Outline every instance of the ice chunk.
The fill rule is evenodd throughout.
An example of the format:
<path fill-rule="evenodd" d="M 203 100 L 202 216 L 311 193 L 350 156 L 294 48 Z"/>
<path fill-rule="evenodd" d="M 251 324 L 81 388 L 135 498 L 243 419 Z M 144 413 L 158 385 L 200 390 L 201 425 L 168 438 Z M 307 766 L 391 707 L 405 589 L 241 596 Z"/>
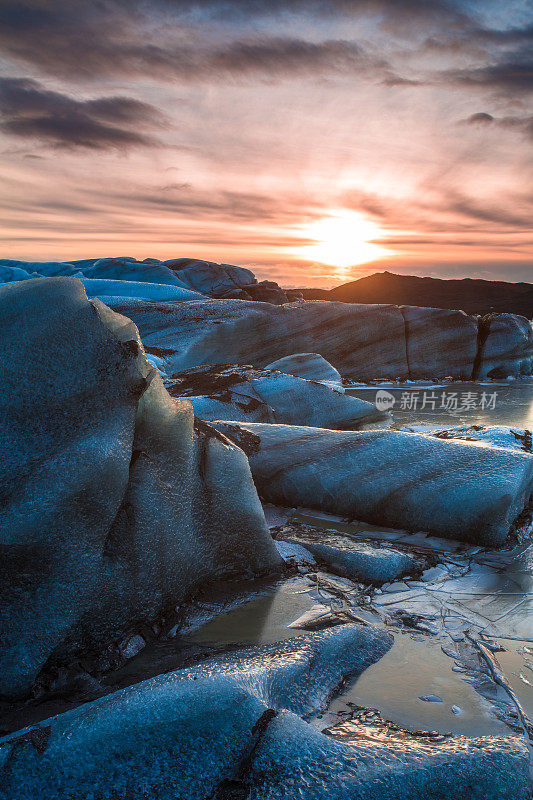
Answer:
<path fill-rule="evenodd" d="M 296 529 L 291 535 L 290 541 L 301 544 L 320 561 L 324 563 L 332 570 L 354 579 L 372 583 L 381 583 L 392 580 L 413 570 L 416 566 L 416 561 L 410 556 L 399 551 L 383 547 L 375 547 L 368 544 L 355 541 L 349 537 L 326 532 Z"/>
<path fill-rule="evenodd" d="M 379 377 L 408 378 L 405 344 L 405 325 L 399 307 L 384 305 L 355 305 L 322 301 L 303 301 L 277 306 L 266 303 L 237 300 L 206 300 L 173 306 L 141 307 L 128 312 L 139 328 L 143 342 L 148 349 L 155 347 L 170 351 L 167 356 L 168 374 L 203 364 L 249 363 L 261 367 L 295 352 L 318 352 L 344 375 L 371 378 Z"/>
<path fill-rule="evenodd" d="M 515 518 L 523 509 L 533 490 L 533 456 L 500 448 L 485 448 L 469 442 L 449 441 L 416 434 L 393 431 L 330 431 L 318 428 L 246 423 L 216 422 L 214 426 L 245 449 L 248 454 L 255 482 L 266 500 L 283 505 L 313 507 L 376 524 L 416 531 L 425 530 L 442 537 L 460 539 L 490 546 L 503 543 Z"/>
<path fill-rule="evenodd" d="M 299 565 L 307 565 L 316 563 L 314 558 L 310 551 L 298 543 L 290 541 L 277 540 L 275 543 L 277 550 L 285 561 L 292 561 Z"/>
<path fill-rule="evenodd" d="M 452 375 L 455 379 L 471 379 L 477 351 L 478 326 L 476 318 L 468 315 L 461 311 L 411 306 L 400 306 L 406 326 L 407 356 L 410 378 L 415 379 L 432 377 L 441 378 Z"/>
<path fill-rule="evenodd" d="M 343 395 L 320 383 L 270 369 L 258 370 L 250 366 L 236 365 L 216 365 L 195 368 L 174 374 L 165 380 L 165 384 L 172 397 L 186 396 L 190 399 L 197 417 L 205 420 L 226 419 L 259 422 L 278 422 L 286 424 L 306 424 L 337 428 L 349 428 L 387 418 L 388 414 L 379 411 L 374 404 L 348 395 Z"/>
<path fill-rule="evenodd" d="M 390 645 L 390 637 L 384 632 L 362 626 L 346 625 L 315 634 L 207 660 L 193 667 L 157 677 L 91 702 L 0 740 L 0 799 L 5 800 L 52 800 L 83 797 L 105 800 L 113 793 L 121 797 L 146 796 L 167 800 L 182 798 L 205 800 L 211 797 L 219 783 L 237 773 L 280 708 L 300 715 L 323 708 L 331 693 L 340 686 L 346 677 L 357 675 L 384 654 Z"/>
<path fill-rule="evenodd" d="M 237 266 L 194 259 L 180 258 L 168 260 L 164 262 L 185 284 L 202 293 L 214 297 L 220 297 L 242 289 L 247 286 L 257 282 L 255 276 L 250 270 Z"/>
<path fill-rule="evenodd" d="M 356 732 L 340 741 L 323 735 L 292 714 L 282 711 L 269 725 L 255 750 L 247 783 L 250 800 L 379 800 L 413 800 L 416 796 L 428 800 L 440 800 L 445 797 L 449 800 L 493 800 L 521 800 L 528 796 L 528 752 L 523 740 L 517 737 L 486 736 L 472 740 L 461 736 L 440 737 L 440 741 L 414 736 L 365 736 Z"/>
<path fill-rule="evenodd" d="M 86 278 L 95 279 L 105 279 L 134 282 L 144 282 L 185 288 L 190 289 L 189 283 L 183 281 L 170 269 L 159 261 L 151 260 L 139 262 L 132 258 L 103 258 L 95 261 L 80 265 L 81 270 Z"/>
<path fill-rule="evenodd" d="M 147 362 L 135 326 L 97 301 L 89 302 L 81 283 L 75 278 L 42 278 L 12 283 L 0 288 L 0 359 L 3 366 L 3 390 L 0 397 L 2 459 L 0 463 L 2 571 L 0 606 L 0 694 L 26 693 L 52 654 L 60 661 L 124 638 L 138 622 L 154 622 L 204 581 L 223 575 L 251 576 L 282 564 L 269 534 L 244 452 L 204 423 L 195 423 L 189 402 L 170 399 L 153 367 Z"/>
<path fill-rule="evenodd" d="M 480 325 L 480 331 L 482 343 L 477 363 L 475 375 L 476 379 L 517 377 L 521 375 L 530 375 L 533 371 L 533 330 L 530 321 L 524 317 L 516 314 L 489 314 L 482 318 Z"/>
<path fill-rule="evenodd" d="M 97 297 L 103 302 L 113 305 L 121 303 L 130 298 L 147 302 L 181 302 L 202 299 L 201 294 L 179 286 L 135 281 L 84 278 L 80 279 L 85 288 L 89 298 Z"/>
<path fill-rule="evenodd" d="M 461 439 L 467 441 L 476 441 L 488 446 L 501 447 L 533 454 L 533 435 L 531 430 L 512 428 L 508 426 L 490 426 L 472 425 L 470 426 L 457 426 L 450 428 L 436 428 L 431 430 L 431 434 L 441 439 Z"/>
<path fill-rule="evenodd" d="M 344 392 L 344 388 L 341 375 L 329 362 L 320 355 L 316 353 L 297 353 L 277 360 L 266 366 L 267 369 L 276 370 L 310 380 L 318 381 L 335 389 L 340 392 Z"/>

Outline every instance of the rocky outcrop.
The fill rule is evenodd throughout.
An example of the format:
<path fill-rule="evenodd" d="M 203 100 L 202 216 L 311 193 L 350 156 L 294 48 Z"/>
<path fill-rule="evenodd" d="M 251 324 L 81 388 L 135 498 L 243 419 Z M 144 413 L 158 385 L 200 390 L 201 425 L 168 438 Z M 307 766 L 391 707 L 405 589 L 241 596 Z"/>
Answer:
<path fill-rule="evenodd" d="M 173 375 L 165 379 L 165 384 L 170 394 L 175 397 L 187 397 L 192 404 L 197 417 L 204 420 L 227 419 L 255 422 L 267 422 L 289 424 L 303 424 L 334 428 L 352 428 L 387 418 L 387 413 L 379 411 L 374 404 L 338 392 L 322 384 L 273 370 L 257 370 L 250 366 L 234 365 L 195 367 Z"/>
<path fill-rule="evenodd" d="M 282 563 L 270 538 L 244 453 L 205 424 L 196 429 L 190 402 L 172 400 L 145 356 L 135 326 L 97 301 L 89 302 L 79 280 L 69 278 L 27 280 L 0 288 L 0 359 L 4 369 L 0 404 L 2 457 L 0 471 L 2 510 L 0 532 L 2 548 L 0 614 L 0 694 L 26 693 L 44 665 L 71 658 L 76 653 L 98 650 L 142 623 L 150 623 L 177 606 L 200 584 L 224 575 L 252 576 Z"/>
<path fill-rule="evenodd" d="M 344 388 L 341 375 L 332 364 L 331 364 L 319 354 L 315 353 L 296 353 L 280 359 L 265 366 L 267 369 L 276 370 L 310 380 L 323 383 L 340 392 L 344 392 Z"/>
<path fill-rule="evenodd" d="M 249 457 L 253 476 L 260 492 L 267 501 L 291 507 L 300 506 L 315 508 L 367 522 L 413 531 L 423 530 L 445 538 L 453 538 L 488 546 L 499 546 L 505 541 L 511 525 L 527 503 L 533 490 L 533 456 L 495 447 L 481 447 L 469 442 L 451 441 L 405 432 L 376 430 L 356 432 L 330 431 L 316 428 L 246 423 L 216 422 L 215 427 L 245 449 Z"/>
<path fill-rule="evenodd" d="M 75 800 L 82 797 L 103 800 L 113 797 L 156 797 L 160 800 L 207 800 L 214 797 L 293 798 L 303 800 L 322 798 L 370 799 L 384 794 L 391 800 L 409 800 L 416 794 L 429 800 L 469 797 L 478 800 L 497 795 L 505 800 L 520 800 L 527 796 L 528 748 L 515 736 L 488 736 L 471 740 L 461 737 L 443 737 L 440 742 L 413 736 L 372 742 L 362 735 L 349 743 L 323 735 L 301 718 L 321 709 L 346 678 L 356 676 L 386 653 L 392 641 L 386 632 L 351 624 L 271 645 L 243 650 L 137 684 L 0 739 L 0 799 L 25 800 L 31 796 L 43 800 Z"/>

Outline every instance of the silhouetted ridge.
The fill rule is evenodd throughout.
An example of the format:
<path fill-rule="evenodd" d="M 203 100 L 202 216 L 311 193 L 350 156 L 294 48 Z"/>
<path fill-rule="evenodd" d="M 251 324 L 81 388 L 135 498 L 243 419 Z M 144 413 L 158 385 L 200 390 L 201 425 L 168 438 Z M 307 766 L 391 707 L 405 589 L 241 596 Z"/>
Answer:
<path fill-rule="evenodd" d="M 357 303 L 379 303 L 420 306 L 451 309 L 461 309 L 470 314 L 486 314 L 491 312 L 520 314 L 529 318 L 533 317 L 533 285 L 529 283 L 515 283 L 468 278 L 457 280 L 401 275 L 385 271 L 338 286 L 330 290 L 316 289 L 301 289 L 305 299 L 316 299 Z"/>

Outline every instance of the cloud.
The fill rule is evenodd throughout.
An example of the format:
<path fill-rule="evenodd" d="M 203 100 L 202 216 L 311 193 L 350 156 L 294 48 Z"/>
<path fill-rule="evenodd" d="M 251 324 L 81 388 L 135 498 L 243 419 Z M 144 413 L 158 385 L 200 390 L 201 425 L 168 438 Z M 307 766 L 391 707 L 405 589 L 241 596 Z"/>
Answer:
<path fill-rule="evenodd" d="M 478 112 L 473 114 L 464 121 L 468 124 L 473 125 L 486 125 L 490 124 L 494 121 L 494 117 L 490 114 L 485 112 Z"/>
<path fill-rule="evenodd" d="M 501 92 L 524 93 L 531 90 L 531 70 L 525 46 L 533 36 L 532 26 L 512 27 L 501 30 L 483 27 L 459 0 L 334 0 L 326 4 L 317 0 L 121 0 L 68 0 L 26 0 L 25 4 L 0 0 L 0 47 L 13 58 L 39 68 L 43 72 L 72 80 L 119 76 L 145 76 L 150 79 L 210 82 L 259 78 L 275 79 L 344 73 L 377 80 L 385 87 L 418 86 L 442 82 L 467 87 L 489 87 Z M 399 33 L 405 50 L 406 39 L 414 41 L 406 49 L 421 53 L 432 47 L 453 53 L 460 44 L 467 52 L 480 45 L 502 52 L 487 53 L 487 65 L 453 69 L 430 75 L 421 70 L 406 77 L 383 56 L 383 45 L 371 52 L 356 41 L 339 39 L 317 41 L 313 35 L 320 27 L 324 14 L 332 23 L 354 15 L 372 17 L 375 29 L 382 28 L 388 35 Z M 309 36 L 284 36 L 283 17 L 288 13 L 293 31 L 295 15 L 300 15 L 302 31 L 311 32 Z M 416 41 L 419 33 L 427 29 L 429 36 L 422 42 Z M 516 53 L 508 52 L 509 47 L 519 48 Z M 389 43 L 387 51 L 395 50 Z"/>
<path fill-rule="evenodd" d="M 123 148 L 135 145 L 154 145 L 156 140 L 144 133 L 121 126 L 130 124 L 136 127 L 161 122 L 162 116 L 159 111 L 149 104 L 127 97 L 106 97 L 85 101 L 78 100 L 68 95 L 44 89 L 37 81 L 21 78 L 0 78 L 0 111 L 4 117 L 0 125 L 3 131 L 14 136 L 43 140 L 59 147 L 103 149 L 112 147 Z"/>
<path fill-rule="evenodd" d="M 111 203 L 115 208 L 134 210 L 145 215 L 170 214 L 172 218 L 180 218 L 228 223 L 258 225 L 263 226 L 267 224 L 274 230 L 290 224 L 300 224 L 323 216 L 323 210 L 318 200 L 310 195 L 285 192 L 281 195 L 272 195 L 224 189 L 210 190 L 200 189 L 189 183 L 148 186 L 129 184 L 121 190 L 109 190 L 106 194 L 106 203 Z M 278 229 L 274 235 L 281 241 L 283 235 Z M 84 197 L 92 197 L 92 190 L 85 190 Z M 101 194 L 97 193 L 93 199 L 97 202 Z"/>
<path fill-rule="evenodd" d="M 521 229 L 530 227 L 531 217 L 531 198 L 524 197 L 516 199 L 515 203 L 511 202 L 509 198 L 502 198 L 501 204 L 494 205 L 478 199 L 469 197 L 461 191 L 452 189 L 447 189 L 442 192 L 442 205 L 447 211 L 473 220 L 477 222 L 488 222 L 507 227 Z M 522 207 L 526 204 L 530 207 L 528 212 Z"/>
<path fill-rule="evenodd" d="M 515 116 L 511 116 L 503 117 L 495 122 L 503 127 L 517 130 L 526 135 L 526 137 L 533 140 L 533 115 L 521 117 Z"/>
<path fill-rule="evenodd" d="M 443 77 L 453 84 L 469 87 L 486 88 L 507 96 L 533 93 L 533 61 L 528 52 L 520 50 L 511 57 L 496 63 L 481 67 L 448 71 Z"/>
<path fill-rule="evenodd" d="M 369 58 L 355 42 L 337 41 L 316 42 L 298 38 L 268 37 L 249 41 L 243 30 L 237 33 L 239 25 L 254 30 L 254 18 L 300 13 L 306 26 L 326 15 L 328 20 L 350 15 L 371 15 L 378 24 L 415 26 L 423 22 L 437 23 L 446 20 L 448 29 L 452 30 L 466 18 L 456 3 L 443 0 L 334 0 L 326 5 L 316 0 L 199 0 L 193 3 L 180 0 L 127 0 L 102 0 L 90 2 L 27 0 L 26 4 L 0 1 L 0 46 L 14 58 L 39 67 L 48 73 L 65 77 L 122 74 L 130 73 L 206 80 L 237 74 L 268 73 L 276 75 L 358 68 Z M 234 25 L 234 41 L 214 43 L 206 32 L 208 17 L 215 17 Z"/>
<path fill-rule="evenodd" d="M 23 37 L 15 40 L 11 37 L 3 45 L 16 57 L 34 64 L 47 72 L 70 78 L 90 77 L 106 75 L 142 75 L 166 80 L 179 79 L 185 81 L 218 81 L 229 78 L 244 78 L 252 76 L 284 77 L 342 72 L 360 73 L 372 70 L 388 74 L 388 64 L 384 58 L 369 54 L 355 42 L 340 40 L 316 42 L 300 38 L 255 36 L 249 39 L 240 39 L 221 45 L 206 42 L 192 47 L 181 41 L 153 44 L 148 41 L 142 42 L 143 35 L 140 31 L 133 42 L 127 39 L 108 39 L 107 32 L 95 37 L 90 30 L 83 40 L 60 27 L 51 31 L 51 37 L 43 36 L 34 40 L 33 33 L 25 44 Z"/>
<path fill-rule="evenodd" d="M 446 233 L 458 236 L 462 230 L 472 230 L 486 231 L 492 224 L 510 231 L 521 231 L 530 227 L 532 199 L 531 195 L 516 193 L 512 196 L 506 195 L 501 197 L 498 204 L 471 196 L 462 190 L 453 186 L 440 186 L 433 181 L 429 181 L 430 187 L 421 184 L 410 198 L 395 199 L 376 196 L 360 191 L 353 191 L 345 193 L 342 198 L 343 205 L 351 210 L 362 212 L 372 217 L 382 225 L 391 230 L 415 230 L 419 233 L 440 235 Z"/>
<path fill-rule="evenodd" d="M 507 116 L 498 118 L 486 112 L 478 112 L 473 114 L 466 119 L 460 122 L 464 124 L 485 127 L 489 126 L 514 130 L 525 135 L 528 139 L 533 139 L 533 115 L 519 116 Z"/>

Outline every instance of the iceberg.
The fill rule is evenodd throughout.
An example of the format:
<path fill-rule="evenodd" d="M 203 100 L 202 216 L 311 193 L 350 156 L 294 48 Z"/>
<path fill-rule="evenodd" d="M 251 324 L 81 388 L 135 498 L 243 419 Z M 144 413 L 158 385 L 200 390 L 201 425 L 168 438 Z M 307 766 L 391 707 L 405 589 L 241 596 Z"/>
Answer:
<path fill-rule="evenodd" d="M 415 531 L 426 531 L 443 538 L 453 538 L 488 546 L 503 545 L 514 521 L 528 502 L 533 491 L 533 457 L 529 454 L 496 447 L 483 447 L 473 442 L 453 441 L 401 431 L 334 431 L 311 427 L 218 421 L 212 426 L 241 446 L 248 454 L 253 476 L 261 494 L 269 502 L 290 507 L 301 506 L 327 511 L 374 524 Z"/>
<path fill-rule="evenodd" d="M 135 325 L 96 300 L 90 303 L 80 282 L 74 278 L 37 278 L 0 287 L 0 346 L 4 380 L 0 403 L 2 457 L 0 479 L 3 512 L 0 527 L 2 549 L 0 693 L 6 695 L 26 694 L 43 668 L 70 660 L 77 654 L 97 651 L 179 606 L 199 586 L 225 575 L 251 576 L 278 568 L 283 563 L 269 534 L 245 454 L 205 423 L 196 423 L 189 401 L 171 399 L 155 369 L 147 362 Z"/>
<path fill-rule="evenodd" d="M 5 800 L 27 800 L 32 797 L 48 800 L 87 797 L 97 800 L 107 800 L 113 792 L 118 797 L 143 796 L 174 800 L 178 797 L 197 800 L 210 799 L 220 782 L 238 775 L 267 725 L 282 708 L 296 715 L 307 715 L 324 707 L 332 693 L 349 677 L 356 676 L 382 656 L 392 644 L 389 634 L 369 627 L 346 625 L 316 634 L 212 658 L 191 667 L 147 680 L 46 720 L 39 725 L 0 739 L 0 799 Z"/>
<path fill-rule="evenodd" d="M 197 367 L 174 374 L 165 379 L 165 384 L 170 394 L 175 397 L 188 397 L 198 418 L 209 421 L 223 418 L 257 422 L 277 422 L 285 424 L 305 424 L 323 427 L 340 428 L 350 428 L 389 418 L 390 414 L 378 410 L 374 404 L 351 396 L 342 394 L 321 383 L 269 369 L 259 370 L 247 365 L 215 365 Z"/>
<path fill-rule="evenodd" d="M 296 353 L 280 359 L 270 364 L 266 365 L 266 369 L 276 370 L 310 380 L 322 383 L 344 393 L 344 388 L 341 375 L 329 362 L 320 355 L 316 353 Z"/>

